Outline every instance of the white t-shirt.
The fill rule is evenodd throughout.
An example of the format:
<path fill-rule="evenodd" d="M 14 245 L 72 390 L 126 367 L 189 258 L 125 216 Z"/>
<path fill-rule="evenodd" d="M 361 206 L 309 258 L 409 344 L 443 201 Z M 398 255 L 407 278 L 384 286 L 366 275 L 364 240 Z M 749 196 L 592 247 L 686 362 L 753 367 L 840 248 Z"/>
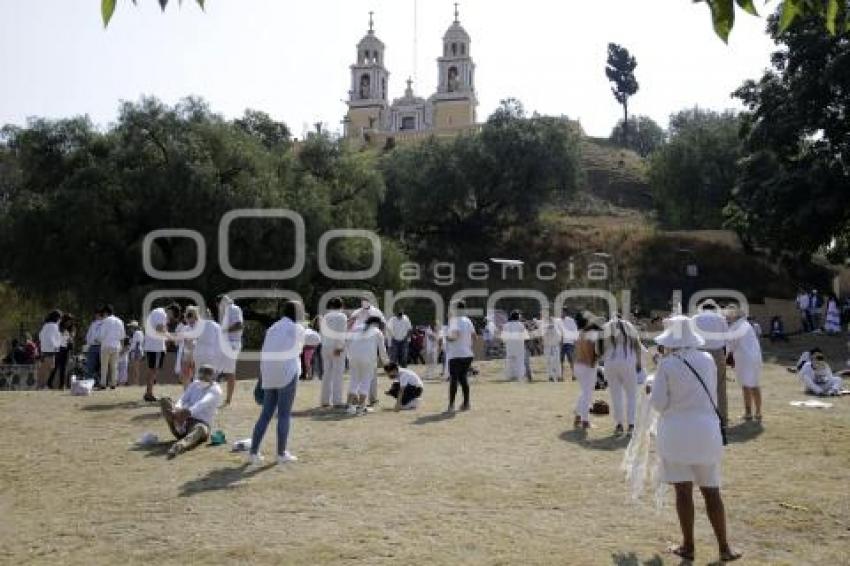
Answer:
<path fill-rule="evenodd" d="M 126 337 L 126 333 L 123 321 L 114 315 L 111 315 L 103 319 L 100 332 L 101 345 L 103 349 L 120 350 L 122 344 L 122 340 Z"/>
<path fill-rule="evenodd" d="M 243 334 L 243 330 L 229 331 L 227 329 L 234 324 L 239 323 L 244 324 L 243 310 L 235 304 L 231 303 L 225 311 L 221 324 L 222 331 L 226 333 L 228 340 L 232 343 L 236 343 L 241 344 Z"/>
<path fill-rule="evenodd" d="M 189 409 L 192 418 L 201 421 L 210 426 L 212 426 L 218 408 L 221 402 L 222 392 L 221 387 L 216 383 L 207 383 L 203 381 L 192 381 L 176 404 L 178 408 Z"/>
<path fill-rule="evenodd" d="M 300 325 L 285 317 L 284 317 L 269 328 L 264 338 L 260 368 L 261 372 L 263 389 L 273 389 L 286 387 L 300 376 L 302 371 L 300 357 L 304 343 L 304 328 Z"/>
<path fill-rule="evenodd" d="M 563 344 L 575 344 L 578 337 L 578 329 L 575 320 L 569 316 L 565 316 L 561 318 L 562 336 Z"/>
<path fill-rule="evenodd" d="M 384 336 L 382 332 L 373 325 L 367 331 L 360 328 L 352 330 L 347 341 L 347 355 L 350 360 L 357 360 L 376 365 L 380 356 L 382 362 L 388 359 Z"/>
<path fill-rule="evenodd" d="M 86 337 L 86 345 L 89 346 L 100 345 L 100 332 L 102 323 L 102 319 L 95 319 L 91 324 L 87 332 Z"/>
<path fill-rule="evenodd" d="M 398 379 L 400 388 L 403 389 L 408 386 L 423 388 L 423 382 L 417 374 L 411 370 L 404 368 L 399 368 Z"/>
<path fill-rule="evenodd" d="M 475 329 L 473 324 L 469 318 L 464 316 L 450 318 L 448 326 L 446 337 L 445 351 L 447 360 L 459 358 L 470 358 L 474 357 L 473 348 L 473 337 L 475 334 Z M 458 337 L 454 340 L 448 340 L 456 330 Z"/>
<path fill-rule="evenodd" d="M 61 335 L 58 323 L 54 322 L 44 323 L 39 335 L 40 346 L 42 353 L 57 353 L 61 345 Z"/>
<path fill-rule="evenodd" d="M 402 317 L 394 316 L 387 322 L 387 329 L 391 338 L 397 341 L 401 341 L 406 340 L 412 328 L 411 323 L 407 315 L 402 315 Z"/>
<path fill-rule="evenodd" d="M 148 316 L 145 323 L 144 350 L 147 352 L 166 352 L 166 340 L 158 335 L 156 328 L 161 325 L 165 332 L 168 320 L 168 316 L 164 308 L 156 308 L 151 311 Z"/>
<path fill-rule="evenodd" d="M 212 365 L 215 369 L 220 369 L 223 355 L 221 343 L 222 328 L 216 321 L 206 319 L 202 319 L 197 322 L 201 327 L 194 345 L 194 360 L 199 366 L 205 364 Z M 196 326 L 193 332 L 199 332 Z"/>
<path fill-rule="evenodd" d="M 343 349 L 345 344 L 346 333 L 348 318 L 340 309 L 327 312 L 323 317 L 321 327 L 323 353 L 332 354 L 334 350 Z"/>

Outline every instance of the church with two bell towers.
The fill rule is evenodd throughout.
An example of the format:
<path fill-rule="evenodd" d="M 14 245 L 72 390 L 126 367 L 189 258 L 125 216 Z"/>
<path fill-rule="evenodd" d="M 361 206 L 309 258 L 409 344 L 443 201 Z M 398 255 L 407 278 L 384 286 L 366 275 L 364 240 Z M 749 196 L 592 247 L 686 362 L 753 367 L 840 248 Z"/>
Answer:
<path fill-rule="evenodd" d="M 442 56 L 437 59 L 439 76 L 437 92 L 426 99 L 415 95 L 412 80 L 408 79 L 404 96 L 389 102 L 388 91 L 390 74 L 385 65 L 385 46 L 375 33 L 373 17 L 370 12 L 369 30 L 357 46 L 357 61 L 351 67 L 351 87 L 347 101 L 348 112 L 344 121 L 346 137 L 370 141 L 380 138 L 395 138 L 410 134 L 448 134 L 467 130 L 476 125 L 478 102 L 475 89 L 475 66 L 471 54 L 471 38 L 460 23 L 456 3 L 454 21 L 444 35 Z"/>

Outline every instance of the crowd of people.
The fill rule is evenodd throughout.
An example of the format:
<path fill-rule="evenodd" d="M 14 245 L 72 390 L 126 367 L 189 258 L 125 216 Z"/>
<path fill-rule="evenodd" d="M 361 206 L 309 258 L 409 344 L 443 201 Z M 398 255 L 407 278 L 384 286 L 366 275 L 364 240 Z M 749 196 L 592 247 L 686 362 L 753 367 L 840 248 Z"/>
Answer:
<path fill-rule="evenodd" d="M 700 487 L 724 561 L 739 557 L 726 540 L 725 514 L 720 493 L 720 464 L 729 420 L 726 368 L 732 368 L 743 393 L 744 421 L 762 421 L 761 371 L 762 357 L 758 328 L 735 304 L 722 308 L 710 299 L 702 302 L 693 316 L 675 315 L 667 318 L 654 346 L 643 343 L 636 322 L 617 314 L 605 319 L 583 312 L 525 318 L 520 310 L 508 313 L 499 325 L 491 312 L 480 327 L 484 357 L 494 356 L 496 344 L 504 344 L 504 379 L 515 381 L 532 380 L 531 356 L 543 354 L 548 381 L 566 381 L 567 370 L 578 386 L 574 425 L 580 432 L 591 427 L 589 413 L 600 381 L 608 386 L 614 435 L 630 437 L 635 442 L 639 397 L 645 393 L 658 416 L 657 447 L 663 480 L 674 485 L 683 541 L 670 551 L 688 560 L 693 558 L 693 485 Z M 253 395 L 261 407 L 247 452 L 252 465 L 264 461 L 260 448 L 267 429 L 277 414 L 277 462 L 284 465 L 298 460 L 288 447 L 289 427 L 299 379 L 321 378 L 319 406 L 328 410 L 343 410 L 353 416 L 368 415 L 378 401 L 378 367 L 382 367 L 392 383 L 386 392 L 397 411 L 418 409 L 425 391 L 425 380 L 446 378 L 449 383 L 446 412 L 455 412 L 458 390 L 462 391 L 461 411 L 471 410 L 470 376 L 478 333 L 462 302 L 451 305 L 448 321 L 415 327 L 402 309 L 388 318 L 365 298 L 357 309 L 345 310 L 342 299 L 330 299 L 324 314 L 308 322 L 302 304 L 287 301 L 280 318 L 265 331 L 261 352 L 259 378 Z M 171 459 L 209 440 L 218 409 L 231 403 L 245 323 L 242 309 L 226 296 L 218 296 L 212 310 L 172 303 L 152 309 L 142 325 L 133 320 L 125 325 L 110 305 L 99 306 L 85 336 L 83 372 L 103 390 L 130 383 L 145 384 L 144 402 L 158 403 L 166 424 L 177 439 L 167 454 Z M 78 327 L 74 316 L 54 310 L 45 319 L 37 344 L 16 344 L 11 354 L 15 362 L 39 359 L 38 385 L 44 388 L 67 388 L 67 368 Z M 842 389 L 842 379 L 832 373 L 821 351 L 805 351 L 795 369 L 806 392 L 818 395 L 838 395 Z M 168 346 L 177 352 L 173 370 L 184 389 L 177 401 L 154 395 Z M 425 379 L 408 367 L 412 363 L 425 365 Z M 347 391 L 343 382 L 346 370 L 349 374 Z"/>

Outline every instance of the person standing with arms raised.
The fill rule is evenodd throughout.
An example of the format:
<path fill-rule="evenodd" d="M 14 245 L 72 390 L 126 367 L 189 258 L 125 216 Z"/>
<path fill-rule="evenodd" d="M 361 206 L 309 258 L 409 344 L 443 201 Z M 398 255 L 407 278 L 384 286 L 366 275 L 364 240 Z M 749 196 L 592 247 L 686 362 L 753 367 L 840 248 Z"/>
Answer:
<path fill-rule="evenodd" d="M 475 328 L 471 320 L 460 313 L 467 307 L 463 301 L 459 301 L 450 307 L 450 317 L 447 325 L 445 355 L 448 362 L 448 368 L 450 379 L 448 412 L 455 412 L 455 402 L 458 386 L 462 388 L 463 398 L 462 411 L 470 410 L 470 393 L 468 381 L 468 376 L 474 356 L 473 349 L 473 342 L 475 334 Z"/>

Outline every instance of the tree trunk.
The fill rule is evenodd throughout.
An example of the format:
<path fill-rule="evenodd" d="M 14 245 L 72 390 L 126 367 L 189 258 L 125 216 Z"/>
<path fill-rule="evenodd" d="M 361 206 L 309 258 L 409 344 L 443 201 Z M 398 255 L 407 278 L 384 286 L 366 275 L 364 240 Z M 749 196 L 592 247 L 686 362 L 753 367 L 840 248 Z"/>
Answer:
<path fill-rule="evenodd" d="M 628 100 L 626 99 L 623 103 L 624 112 L 623 131 L 623 141 L 622 145 L 628 149 L 628 135 L 629 131 L 628 116 Z"/>

